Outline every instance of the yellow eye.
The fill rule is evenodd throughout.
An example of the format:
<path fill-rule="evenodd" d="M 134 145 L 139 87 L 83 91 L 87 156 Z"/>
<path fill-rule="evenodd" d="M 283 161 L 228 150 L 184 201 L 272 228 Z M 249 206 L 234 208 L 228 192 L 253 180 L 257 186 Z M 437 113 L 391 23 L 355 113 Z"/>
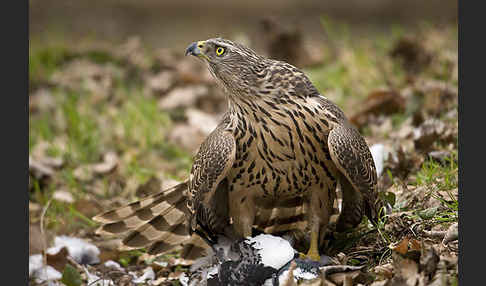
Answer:
<path fill-rule="evenodd" d="M 222 47 L 218 47 L 216 50 L 216 55 L 220 56 L 224 53 L 225 49 Z"/>

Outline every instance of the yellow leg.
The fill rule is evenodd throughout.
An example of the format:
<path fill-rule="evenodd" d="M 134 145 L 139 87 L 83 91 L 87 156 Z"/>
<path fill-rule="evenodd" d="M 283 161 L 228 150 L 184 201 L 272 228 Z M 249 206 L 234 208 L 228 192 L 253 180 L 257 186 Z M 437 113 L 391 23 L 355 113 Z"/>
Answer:
<path fill-rule="evenodd" d="M 318 242 L 319 236 L 317 232 L 311 232 L 311 237 L 310 246 L 308 251 L 304 258 L 307 258 L 316 261 L 320 261 L 320 257 L 318 249 Z"/>
<path fill-rule="evenodd" d="M 307 254 L 300 253 L 300 258 L 305 259 L 310 259 L 314 261 L 320 261 L 320 257 L 318 249 L 318 233 L 316 232 L 311 232 L 311 237 L 309 250 L 308 250 Z"/>

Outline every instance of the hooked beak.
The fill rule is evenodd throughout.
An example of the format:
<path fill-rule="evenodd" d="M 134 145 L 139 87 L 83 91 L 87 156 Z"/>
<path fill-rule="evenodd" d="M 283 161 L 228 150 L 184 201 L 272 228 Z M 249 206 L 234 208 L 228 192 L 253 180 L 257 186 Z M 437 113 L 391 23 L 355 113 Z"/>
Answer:
<path fill-rule="evenodd" d="M 186 50 L 185 55 L 191 55 L 201 57 L 205 56 L 203 52 L 202 54 L 202 50 L 204 47 L 205 41 L 197 41 L 199 42 L 194 42 L 188 46 L 188 47 Z"/>

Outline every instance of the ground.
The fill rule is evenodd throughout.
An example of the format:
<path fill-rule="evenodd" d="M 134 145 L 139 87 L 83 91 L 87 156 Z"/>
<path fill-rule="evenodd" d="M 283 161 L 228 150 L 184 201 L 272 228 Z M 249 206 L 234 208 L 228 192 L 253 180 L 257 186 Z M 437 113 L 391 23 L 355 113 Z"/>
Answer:
<path fill-rule="evenodd" d="M 119 252 L 112 246 L 117 242 L 97 237 L 93 233 L 97 226 L 90 218 L 103 210 L 121 205 L 179 182 L 188 176 L 193 155 L 204 138 L 215 126 L 226 107 L 224 95 L 201 63 L 192 58 L 183 56 L 183 49 L 148 49 L 141 40 L 133 36 L 120 45 L 79 47 L 31 43 L 29 54 L 29 174 L 30 254 L 40 253 L 58 235 L 70 235 L 91 241 L 101 248 L 100 260 L 117 260 L 125 270 L 140 272 L 148 266 L 153 267 L 160 285 L 176 283 L 174 279 L 187 269 L 187 262 L 177 258 L 177 254 L 157 258 L 158 264 L 143 251 Z M 376 32 L 363 37 L 355 37 L 347 26 L 322 19 L 327 32 L 327 41 L 298 47 L 308 58 L 296 58 L 289 54 L 289 59 L 305 71 L 321 93 L 338 104 L 366 138 L 369 145 L 382 144 L 385 159 L 379 185 L 384 197 L 394 208 L 375 228 L 365 219 L 357 229 L 344 234 L 335 234 L 336 239 L 330 242 L 327 253 L 342 264 L 365 266 L 362 275 L 353 276 L 355 283 L 379 285 L 426 285 L 457 285 L 458 159 L 458 88 L 457 25 L 439 26 L 425 23 L 412 31 L 398 27 L 391 33 Z M 122 275 L 107 275 L 108 271 L 100 265 L 92 268 L 92 272 L 104 273 L 120 285 L 131 285 Z M 61 272 L 66 270 L 65 262 L 58 268 Z M 332 280 L 338 285 L 344 281 Z"/>

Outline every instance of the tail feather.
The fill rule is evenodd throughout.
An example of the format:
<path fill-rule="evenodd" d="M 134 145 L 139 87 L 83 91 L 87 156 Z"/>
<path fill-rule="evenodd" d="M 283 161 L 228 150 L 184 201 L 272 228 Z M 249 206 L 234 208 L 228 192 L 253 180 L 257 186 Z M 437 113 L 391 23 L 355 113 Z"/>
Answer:
<path fill-rule="evenodd" d="M 123 239 L 123 250 L 142 248 L 157 242 L 162 242 L 171 244 L 175 241 L 181 241 L 189 238 L 189 234 L 184 225 L 185 218 L 183 213 L 178 219 L 171 224 L 162 216 L 158 216 L 149 221 L 130 233 L 127 237 Z M 178 233 L 175 232 L 177 229 Z"/>
<path fill-rule="evenodd" d="M 98 221 L 105 221 L 103 225 L 95 231 L 98 234 L 105 235 L 118 234 L 126 232 L 137 228 L 143 225 L 158 216 L 166 216 L 169 221 L 173 220 L 174 213 L 185 212 L 185 203 L 186 199 L 184 195 L 185 186 L 184 182 L 170 189 L 155 195 L 150 198 L 147 198 L 140 200 L 146 202 L 151 201 L 151 204 L 143 203 L 144 207 L 133 210 L 128 215 L 128 207 L 123 207 L 119 209 L 111 210 L 94 218 Z M 119 210 L 123 210 L 123 218 L 121 215 L 117 221 L 113 219 L 120 213 Z M 175 212 L 173 208 L 179 208 Z M 142 205 L 141 203 L 136 206 Z M 112 219 L 107 219 L 109 217 Z"/>
<path fill-rule="evenodd" d="M 307 211 L 302 199 L 296 198 L 279 202 L 276 206 L 270 207 L 261 206 L 259 210 L 258 217 L 255 223 L 257 229 L 266 233 L 270 233 L 274 234 L 283 233 L 287 231 L 299 230 L 303 231 L 308 227 Z M 334 227 L 340 215 L 342 206 L 342 191 L 338 187 L 335 193 L 331 193 L 332 207 L 330 219 L 328 227 Z"/>
<path fill-rule="evenodd" d="M 104 224 L 95 232 L 102 235 L 110 234 L 118 234 L 130 231 L 127 236 L 123 239 L 120 250 L 128 250 L 148 247 L 149 254 L 162 254 L 170 251 L 183 250 L 187 248 L 200 250 L 205 249 L 204 243 L 195 243 L 193 238 L 188 232 L 186 225 L 186 216 L 188 212 L 186 205 L 187 197 L 187 181 L 166 190 L 123 207 L 105 212 L 93 218 L 93 219 Z M 187 256 L 195 251 L 187 252 Z"/>
<path fill-rule="evenodd" d="M 165 200 L 166 195 L 182 193 L 187 189 L 188 182 L 186 181 L 175 186 L 155 194 L 134 202 L 122 207 L 110 210 L 106 212 L 100 214 L 92 218 L 93 220 L 104 224 L 116 222 L 134 215 L 136 211 L 152 206 L 156 205 Z"/>

